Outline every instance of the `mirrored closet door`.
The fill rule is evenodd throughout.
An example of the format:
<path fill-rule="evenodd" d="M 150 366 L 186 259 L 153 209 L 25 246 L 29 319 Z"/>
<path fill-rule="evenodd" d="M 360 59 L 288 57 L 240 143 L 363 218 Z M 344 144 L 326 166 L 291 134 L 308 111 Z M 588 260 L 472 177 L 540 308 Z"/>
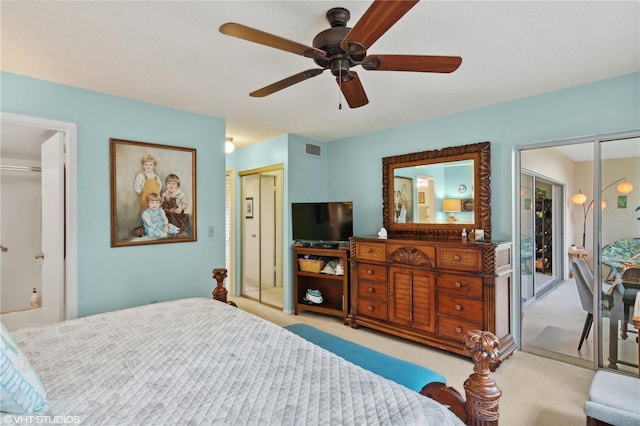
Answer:
<path fill-rule="evenodd" d="M 241 263 L 241 295 L 250 298 L 267 305 L 283 309 L 284 295 L 282 273 L 282 192 L 283 170 L 281 165 L 273 166 L 239 173 L 241 185 L 241 207 L 240 218 L 242 226 Z"/>

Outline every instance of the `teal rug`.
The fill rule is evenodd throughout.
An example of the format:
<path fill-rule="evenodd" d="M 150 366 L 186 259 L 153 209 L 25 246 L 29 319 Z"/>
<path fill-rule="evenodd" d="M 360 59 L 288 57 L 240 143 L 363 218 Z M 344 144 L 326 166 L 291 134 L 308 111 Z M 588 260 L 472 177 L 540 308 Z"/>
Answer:
<path fill-rule="evenodd" d="M 379 375 L 403 385 L 419 393 L 425 385 L 432 382 L 439 382 L 446 383 L 444 376 L 432 370 L 407 361 L 401 360 L 327 333 L 306 324 L 292 324 L 284 328 L 329 351 L 351 362 Z"/>

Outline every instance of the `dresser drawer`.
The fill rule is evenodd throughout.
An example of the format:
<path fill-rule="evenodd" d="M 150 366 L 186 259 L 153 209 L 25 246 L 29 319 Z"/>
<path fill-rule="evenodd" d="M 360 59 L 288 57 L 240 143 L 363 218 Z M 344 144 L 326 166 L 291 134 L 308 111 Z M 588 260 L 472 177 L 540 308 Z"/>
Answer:
<path fill-rule="evenodd" d="M 358 306 L 358 315 L 372 317 L 382 320 L 386 321 L 388 319 L 387 314 L 387 304 L 373 300 L 362 299 L 358 299 L 357 308 Z"/>
<path fill-rule="evenodd" d="M 358 296 L 361 297 L 375 299 L 386 303 L 388 299 L 387 294 L 387 284 L 373 281 L 365 281 L 363 280 L 358 283 Z"/>
<path fill-rule="evenodd" d="M 464 342 L 464 337 L 467 331 L 477 329 L 482 329 L 482 325 L 480 323 L 476 323 L 455 318 L 451 318 L 444 316 L 438 316 L 438 334 L 450 338 Z"/>
<path fill-rule="evenodd" d="M 482 270 L 482 259 L 480 250 L 451 247 L 438 247 L 436 256 L 437 268 L 481 272 Z"/>
<path fill-rule="evenodd" d="M 461 297 L 457 297 L 440 294 L 439 293 L 437 301 L 437 310 L 438 314 L 443 314 L 461 318 L 468 321 L 472 321 L 481 323 L 483 319 L 483 301 Z"/>
<path fill-rule="evenodd" d="M 381 262 L 385 261 L 385 245 L 382 243 L 366 243 L 358 242 L 356 245 L 356 259 L 377 261 Z"/>
<path fill-rule="evenodd" d="M 454 274 L 443 273 L 438 275 L 437 280 L 437 286 L 439 293 L 440 291 L 452 294 L 482 299 L 482 277 L 473 277 Z"/>
<path fill-rule="evenodd" d="M 387 282 L 387 266 L 369 264 L 365 263 L 358 263 L 357 267 L 358 279 L 363 280 L 371 281 L 371 280 L 380 282 L 385 283 Z"/>

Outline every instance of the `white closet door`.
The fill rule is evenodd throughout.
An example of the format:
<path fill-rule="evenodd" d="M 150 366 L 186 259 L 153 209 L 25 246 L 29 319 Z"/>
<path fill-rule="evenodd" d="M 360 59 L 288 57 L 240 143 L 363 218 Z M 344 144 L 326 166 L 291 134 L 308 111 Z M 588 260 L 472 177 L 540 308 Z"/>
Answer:
<path fill-rule="evenodd" d="M 64 194 L 64 135 L 59 131 L 42 145 L 42 251 L 44 258 L 42 273 L 42 322 L 47 323 L 59 321 L 64 319 L 65 294 L 64 283 L 64 201 L 62 194 Z"/>

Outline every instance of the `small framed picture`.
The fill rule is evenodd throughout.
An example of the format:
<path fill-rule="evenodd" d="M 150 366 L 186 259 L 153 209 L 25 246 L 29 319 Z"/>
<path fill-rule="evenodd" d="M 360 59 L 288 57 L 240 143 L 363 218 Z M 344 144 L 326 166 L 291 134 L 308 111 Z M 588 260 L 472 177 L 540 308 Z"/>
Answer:
<path fill-rule="evenodd" d="M 253 197 L 246 197 L 245 200 L 245 218 L 249 219 L 253 218 Z"/>
<path fill-rule="evenodd" d="M 418 203 L 420 204 L 424 204 L 425 202 L 425 193 L 423 192 L 418 192 Z"/>
<path fill-rule="evenodd" d="M 484 229 L 476 229 L 475 232 L 475 240 L 478 241 L 485 241 Z"/>
<path fill-rule="evenodd" d="M 619 195 L 617 199 L 617 208 L 620 209 L 626 209 L 627 207 L 627 196 L 625 195 Z"/>

